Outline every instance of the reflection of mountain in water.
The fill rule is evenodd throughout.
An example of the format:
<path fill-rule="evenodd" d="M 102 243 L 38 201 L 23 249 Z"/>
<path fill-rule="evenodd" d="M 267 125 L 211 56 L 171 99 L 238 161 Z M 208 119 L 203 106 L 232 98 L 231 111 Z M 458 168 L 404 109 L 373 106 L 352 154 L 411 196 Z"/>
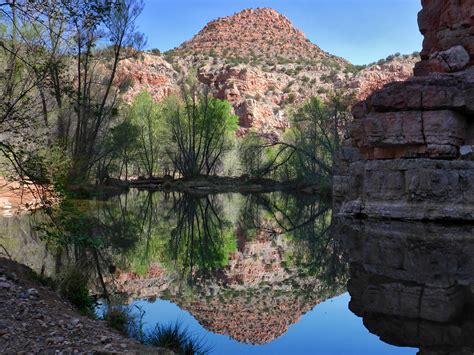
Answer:
<path fill-rule="evenodd" d="M 330 236 L 331 212 L 325 204 L 313 198 L 275 193 L 258 195 L 219 195 L 199 196 L 132 191 L 128 194 L 107 201 L 83 202 L 71 201 L 58 212 L 58 219 L 63 227 L 57 234 L 56 223 L 47 236 L 57 236 L 53 249 L 35 237 L 30 222 L 21 237 L 13 236 L 8 240 L 20 239 L 32 247 L 26 250 L 11 244 L 15 256 L 19 261 L 28 262 L 35 269 L 53 275 L 69 263 L 76 263 L 93 277 L 94 283 L 91 287 L 96 293 L 110 296 L 111 304 L 129 303 L 139 299 L 167 299 L 188 311 L 208 330 L 227 335 L 243 343 L 264 344 L 280 336 L 305 313 L 323 300 L 343 292 L 346 278 L 346 267 L 341 257 L 342 251 Z M 42 251 L 41 261 L 35 257 L 38 251 Z"/>
<path fill-rule="evenodd" d="M 241 342 L 257 344 L 264 344 L 280 336 L 305 313 L 322 301 L 342 292 L 345 282 L 344 271 L 337 246 L 333 244 L 327 232 L 330 222 L 330 212 L 316 201 L 305 201 L 294 197 L 275 194 L 248 198 L 239 201 L 236 217 L 233 221 L 223 204 L 236 206 L 236 199 L 230 201 L 202 198 L 198 201 L 178 201 L 173 205 L 179 228 L 171 230 L 170 239 L 166 244 L 175 248 L 168 249 L 166 255 L 156 255 L 146 273 L 141 275 L 123 270 L 117 277 L 114 283 L 116 294 L 124 295 L 130 301 L 134 299 L 167 298 L 189 312 L 207 329 L 217 333 L 226 334 Z M 220 240 L 229 233 L 229 225 L 235 250 L 228 252 L 225 264 L 215 267 L 209 267 L 212 263 L 200 254 L 201 247 L 205 246 L 204 250 L 212 250 L 214 255 L 220 255 L 217 248 L 208 244 L 210 240 Z M 208 228 L 202 228 L 204 217 L 201 211 L 214 211 L 215 216 L 205 215 Z M 138 241 L 136 248 L 143 250 Z M 281 213 L 284 204 L 285 214 Z M 315 255 L 321 256 L 317 261 Z"/>
<path fill-rule="evenodd" d="M 290 325 L 296 323 L 301 316 L 323 300 L 343 292 L 344 279 L 336 277 L 332 285 L 325 284 L 319 277 L 293 266 L 287 266 L 284 255 L 292 250 L 288 241 L 283 235 L 272 239 L 266 232 L 258 231 L 257 236 L 251 241 L 244 243 L 239 250 L 231 254 L 229 263 L 225 268 L 220 268 L 211 274 L 197 275 L 192 287 L 178 283 L 166 271 L 156 266 L 152 267 L 147 275 L 143 277 L 132 274 L 122 275 L 116 284 L 118 292 L 126 294 L 133 298 L 141 298 L 166 297 L 190 313 L 207 329 L 214 332 L 228 335 L 241 342 L 256 344 L 264 344 L 284 334 Z"/>
<path fill-rule="evenodd" d="M 364 320 L 364 325 L 373 333 L 377 334 L 385 342 L 399 346 L 419 347 L 422 354 L 471 354 L 474 350 L 474 225 L 461 226 L 393 221 L 357 221 L 349 219 L 340 219 L 338 223 L 338 233 L 348 252 L 350 259 L 350 278 L 348 289 L 351 295 L 350 309 Z"/>

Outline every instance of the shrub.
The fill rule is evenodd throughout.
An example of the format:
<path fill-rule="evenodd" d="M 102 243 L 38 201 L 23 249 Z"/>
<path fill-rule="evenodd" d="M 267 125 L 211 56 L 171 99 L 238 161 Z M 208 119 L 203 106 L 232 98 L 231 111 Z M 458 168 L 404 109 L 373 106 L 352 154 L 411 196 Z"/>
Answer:
<path fill-rule="evenodd" d="M 368 66 L 366 65 L 357 65 L 349 64 L 345 67 L 344 72 L 346 74 L 351 73 L 355 74 L 364 69 Z"/>
<path fill-rule="evenodd" d="M 187 328 L 183 328 L 180 323 L 177 322 L 173 324 L 163 325 L 156 325 L 154 329 L 147 335 L 146 344 L 154 346 L 168 349 L 178 354 L 204 354 L 209 353 L 212 349 L 207 346 L 203 339 L 191 336 Z"/>
<path fill-rule="evenodd" d="M 119 84 L 119 89 L 120 93 L 124 93 L 125 92 L 134 85 L 134 81 L 132 77 L 130 76 L 126 76 Z"/>
<path fill-rule="evenodd" d="M 114 308 L 105 314 L 104 319 L 110 327 L 124 334 L 128 334 L 129 330 L 129 325 L 133 320 L 133 316 L 130 311 L 128 307 L 122 307 L 120 308 Z"/>
<path fill-rule="evenodd" d="M 274 92 L 276 90 L 276 86 L 273 84 L 269 86 L 267 92 L 267 93 L 270 92 Z"/>
<path fill-rule="evenodd" d="M 296 97 L 295 93 L 291 93 L 288 95 L 287 102 L 290 103 L 294 103 L 296 99 Z"/>
<path fill-rule="evenodd" d="M 331 80 L 330 75 L 326 74 L 324 74 L 320 76 L 321 81 L 322 81 L 326 83 L 329 83 Z"/>
<path fill-rule="evenodd" d="M 88 285 L 89 283 L 89 276 L 80 270 L 77 266 L 66 268 L 66 270 L 58 277 L 59 289 L 60 294 L 69 301 L 82 313 L 89 316 L 94 316 L 95 301 L 89 293 Z"/>

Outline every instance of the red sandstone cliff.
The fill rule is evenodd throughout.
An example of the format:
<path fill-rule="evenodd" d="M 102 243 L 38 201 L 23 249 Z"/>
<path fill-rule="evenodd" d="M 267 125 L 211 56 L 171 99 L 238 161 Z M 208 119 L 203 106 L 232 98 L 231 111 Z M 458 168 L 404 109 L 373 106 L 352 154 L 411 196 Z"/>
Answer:
<path fill-rule="evenodd" d="M 425 75 L 431 72 L 450 71 L 445 64 L 450 64 L 443 61 L 437 54 L 440 52 L 449 50 L 457 46 L 461 46 L 468 54 L 467 62 L 474 65 L 474 0 L 422 0 L 423 7 L 418 16 L 418 20 L 420 31 L 424 36 L 423 49 L 421 53 L 422 61 L 416 65 L 416 75 Z"/>
<path fill-rule="evenodd" d="M 419 16 L 420 30 L 425 36 L 421 61 L 416 66 L 417 76 L 406 81 L 388 84 L 355 106 L 353 110 L 354 120 L 351 132 L 351 137 L 342 153 L 341 162 L 334 179 L 334 195 L 344 214 L 363 214 L 374 217 L 446 220 L 474 220 L 474 163 L 472 159 L 474 148 L 474 67 L 473 63 L 474 25 L 474 0 L 455 0 L 449 1 L 425 0 Z"/>

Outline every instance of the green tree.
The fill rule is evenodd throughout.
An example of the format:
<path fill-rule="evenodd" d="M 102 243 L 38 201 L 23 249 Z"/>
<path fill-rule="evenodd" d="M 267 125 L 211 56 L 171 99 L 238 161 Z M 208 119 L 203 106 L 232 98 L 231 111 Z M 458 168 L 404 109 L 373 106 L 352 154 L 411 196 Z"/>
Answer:
<path fill-rule="evenodd" d="M 174 167 L 184 178 L 192 178 L 201 175 L 208 176 L 217 172 L 224 155 L 231 149 L 238 121 L 237 116 L 233 115 L 231 105 L 226 101 L 210 97 L 208 89 L 201 89 L 196 82 L 189 82 L 182 85 L 180 97 L 170 98 L 166 104 L 164 113 L 168 138 L 166 152 Z"/>
<path fill-rule="evenodd" d="M 0 66 L 0 152 L 10 161 L 20 177 L 28 176 L 34 180 L 42 180 L 42 176 L 37 176 L 38 171 L 43 175 L 48 168 L 37 155 L 37 148 L 61 147 L 67 155 L 70 162 L 69 181 L 85 181 L 104 152 L 103 146 L 118 116 L 117 100 L 119 89 L 116 78 L 118 63 L 123 59 L 137 53 L 136 49 L 140 49 L 144 42 L 143 36 L 135 29 L 135 21 L 143 7 L 143 1 L 127 0 L 58 0 L 42 1 L 12 0 L 0 5 L 0 17 L 4 26 L 0 26 L 0 59 L 4 62 Z"/>
<path fill-rule="evenodd" d="M 148 92 L 141 92 L 134 100 L 130 109 L 130 118 L 139 129 L 139 134 L 137 154 L 140 169 L 142 169 L 148 177 L 152 177 L 157 171 L 158 167 L 164 165 L 163 153 L 164 148 L 161 136 L 164 123 L 163 120 L 162 107 L 154 103 L 153 99 Z"/>
<path fill-rule="evenodd" d="M 270 175 L 283 180 L 293 180 L 307 182 L 330 182 L 332 174 L 332 166 L 342 138 L 346 133 L 347 126 L 350 116 L 348 108 L 351 101 L 350 97 L 334 95 L 330 97 L 329 102 L 324 102 L 316 97 L 310 98 L 306 103 L 295 110 L 292 115 L 292 127 L 286 131 L 282 139 L 265 140 L 261 138 L 251 137 L 247 138 L 248 143 L 242 150 L 242 160 L 249 160 L 252 156 L 256 157 L 255 161 L 242 161 L 242 165 L 255 176 L 263 176 Z"/>
<path fill-rule="evenodd" d="M 73 34 L 73 49 L 77 79 L 73 89 L 72 100 L 73 113 L 69 118 L 67 126 L 72 128 L 70 144 L 73 164 L 70 176 L 71 180 L 80 182 L 86 180 L 90 171 L 97 159 L 97 155 L 104 136 L 104 130 L 117 115 L 117 96 L 120 89 L 114 84 L 119 62 L 130 54 L 129 48 L 141 48 L 144 42 L 142 35 L 136 31 L 135 22 L 143 7 L 143 1 L 125 0 L 106 1 L 90 0 L 81 0 L 64 7 L 70 15 Z M 103 42 L 107 46 L 101 50 L 95 48 Z M 110 65 L 103 65 L 105 61 L 109 61 Z"/>
<path fill-rule="evenodd" d="M 96 176 L 101 183 L 112 174 L 117 173 L 119 178 L 123 177 L 127 180 L 130 172 L 129 168 L 136 155 L 139 137 L 139 128 L 129 120 L 125 120 L 111 129 L 107 137 L 101 145 L 98 161 L 96 165 Z"/>

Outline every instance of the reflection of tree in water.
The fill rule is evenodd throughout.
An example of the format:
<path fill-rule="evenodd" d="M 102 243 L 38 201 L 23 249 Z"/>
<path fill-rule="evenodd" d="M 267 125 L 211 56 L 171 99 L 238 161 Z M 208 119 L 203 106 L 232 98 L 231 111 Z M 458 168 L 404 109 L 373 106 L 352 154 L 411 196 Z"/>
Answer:
<path fill-rule="evenodd" d="M 346 264 L 342 258 L 342 251 L 339 243 L 332 238 L 331 228 L 332 224 L 332 214 L 328 203 L 315 196 L 275 193 L 269 194 L 250 195 L 247 199 L 242 210 L 242 217 L 239 224 L 243 230 L 266 229 L 269 235 L 283 234 L 292 241 L 291 255 L 288 255 L 288 261 L 296 267 L 303 269 L 307 272 L 325 277 L 327 282 L 331 283 L 335 278 L 346 274 Z M 264 224 L 265 220 L 271 222 Z"/>
<path fill-rule="evenodd" d="M 196 196 L 174 193 L 167 194 L 163 193 L 141 192 L 115 199 L 109 203 L 100 204 L 95 207 L 94 213 L 95 217 L 94 228 L 96 235 L 101 234 L 101 239 L 104 244 L 102 249 L 111 257 L 120 269 L 133 271 L 139 275 L 145 275 L 153 263 L 158 263 L 167 270 L 179 272 L 183 276 L 190 276 L 198 270 L 203 271 L 225 266 L 229 255 L 235 248 L 235 241 L 232 231 L 232 225 L 224 216 L 218 196 Z"/>
<path fill-rule="evenodd" d="M 296 323 L 302 315 L 310 310 L 321 301 L 343 292 L 346 278 L 346 270 L 337 244 L 333 242 L 330 235 L 331 213 L 325 204 L 314 198 L 275 193 L 271 194 L 249 195 L 242 202 L 239 216 L 235 223 L 238 240 L 238 249 L 233 255 L 229 265 L 206 279 L 198 279 L 200 287 L 190 296 L 179 294 L 171 295 L 172 301 L 189 311 L 206 328 L 214 332 L 228 335 L 240 342 L 255 344 L 265 344 L 284 334 L 290 325 Z"/>
<path fill-rule="evenodd" d="M 192 275 L 196 267 L 201 271 L 205 271 L 226 266 L 229 255 L 235 248 L 235 238 L 232 232 L 232 224 L 223 217 L 221 206 L 216 195 L 210 195 L 203 197 L 188 195 L 181 195 L 175 202 L 172 210 L 176 220 L 176 226 L 171 229 L 170 239 L 167 244 L 164 263 L 169 264 L 173 264 L 175 268 L 185 275 Z"/>
<path fill-rule="evenodd" d="M 345 266 L 338 246 L 330 237 L 331 213 L 326 204 L 314 197 L 292 195 L 279 193 L 251 195 L 245 197 L 214 195 L 204 196 L 174 193 L 168 194 L 146 192 L 124 197 L 113 203 L 100 206 L 99 218 L 105 226 L 107 245 L 121 269 L 133 271 L 143 276 L 147 273 L 151 265 L 159 263 L 159 267 L 179 273 L 185 280 L 196 276 L 207 277 L 228 265 L 229 258 L 236 250 L 241 251 L 245 244 L 252 241 L 257 234 L 271 240 L 281 236 L 291 244 L 291 248 L 286 248 L 284 257 L 287 267 L 298 268 L 306 273 L 317 274 L 329 284 L 345 273 Z M 230 208 L 238 211 L 233 215 L 225 210 Z"/>
<path fill-rule="evenodd" d="M 327 205 L 314 198 L 273 193 L 257 195 L 219 195 L 201 196 L 171 193 L 166 202 L 160 193 L 155 201 L 145 198 L 139 203 L 153 207 L 135 207 L 129 212 L 139 214 L 144 222 L 142 231 L 133 247 L 125 253 L 124 258 L 135 272 L 126 272 L 127 268 L 121 269 L 118 276 L 117 292 L 127 295 L 129 300 L 158 297 L 168 299 L 190 312 L 210 331 L 229 335 L 238 341 L 262 345 L 280 336 L 305 313 L 323 300 L 343 292 L 345 283 L 345 270 L 337 249 L 330 237 L 331 212 L 327 209 Z M 141 272 L 137 274 L 138 259 L 142 262 Z"/>
<path fill-rule="evenodd" d="M 196 276 L 207 277 L 226 267 L 234 251 L 238 252 L 258 234 L 271 241 L 282 236 L 292 246 L 283 250 L 285 267 L 298 268 L 302 272 L 318 275 L 330 285 L 339 276 L 344 275 L 345 265 L 341 259 L 338 247 L 330 236 L 331 213 L 326 204 L 314 197 L 278 193 L 249 195 L 245 197 L 234 195 L 210 195 L 204 196 L 174 193 L 132 192 L 106 201 L 82 204 L 72 203 L 62 207 L 53 225 L 48 227 L 47 236 L 57 244 L 64 246 L 61 260 L 71 260 L 95 268 L 100 280 L 117 269 L 131 271 L 144 277 L 149 271 L 151 266 L 158 264 L 161 269 L 180 274 L 182 279 L 192 279 Z"/>
<path fill-rule="evenodd" d="M 337 246 L 330 237 L 331 212 L 325 203 L 315 198 L 278 193 L 251 195 L 214 195 L 202 196 L 174 193 L 157 193 L 133 191 L 105 202 L 96 202 L 80 208 L 74 220 L 76 227 L 69 226 L 69 242 L 73 241 L 74 229 L 82 229 L 81 233 L 89 235 L 96 246 L 75 244 L 82 260 L 89 260 L 87 267 L 92 270 L 99 280 L 104 280 L 115 303 L 147 298 L 166 298 L 188 310 L 209 330 L 229 335 L 240 341 L 258 344 L 268 342 L 282 334 L 305 313 L 323 300 L 343 292 L 345 283 L 345 269 Z M 100 281 L 97 286 L 99 293 L 102 288 Z"/>

